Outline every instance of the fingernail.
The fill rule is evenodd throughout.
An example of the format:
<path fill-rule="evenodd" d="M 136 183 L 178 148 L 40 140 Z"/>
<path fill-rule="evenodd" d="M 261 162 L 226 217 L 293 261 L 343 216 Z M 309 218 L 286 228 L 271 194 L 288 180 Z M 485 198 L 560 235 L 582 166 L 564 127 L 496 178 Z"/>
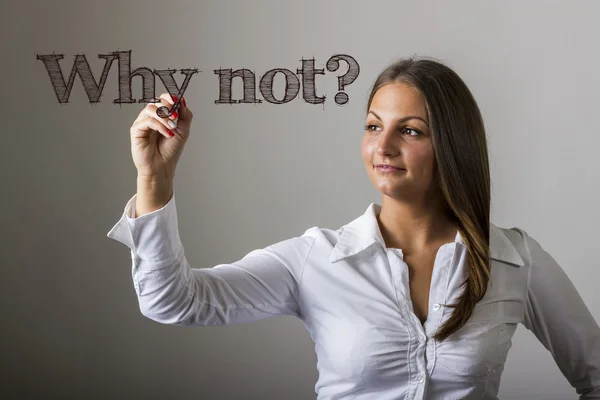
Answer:
<path fill-rule="evenodd" d="M 171 116 L 170 118 L 172 118 L 174 120 L 178 119 L 179 115 L 176 111 L 174 111 Z"/>
<path fill-rule="evenodd" d="M 173 131 L 172 133 L 171 130 L 168 130 L 168 134 L 173 137 L 174 135 Z"/>
<path fill-rule="evenodd" d="M 182 100 L 184 107 L 187 107 L 186 101 L 184 97 L 182 97 Z"/>
<path fill-rule="evenodd" d="M 178 98 L 176 97 L 178 96 L 172 95 L 172 99 L 176 102 Z"/>
<path fill-rule="evenodd" d="M 172 120 L 168 120 L 168 124 L 171 128 L 175 128 L 177 127 L 177 123 L 176 122 Z"/>

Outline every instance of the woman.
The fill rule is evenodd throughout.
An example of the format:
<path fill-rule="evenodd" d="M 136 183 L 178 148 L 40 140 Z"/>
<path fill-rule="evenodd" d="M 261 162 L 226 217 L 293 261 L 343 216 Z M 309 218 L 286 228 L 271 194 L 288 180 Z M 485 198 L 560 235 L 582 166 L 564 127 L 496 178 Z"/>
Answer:
<path fill-rule="evenodd" d="M 235 263 L 191 270 L 179 237 L 173 185 L 176 164 L 190 133 L 192 113 L 185 103 L 177 116 L 175 135 L 169 135 L 169 121 L 156 116 L 156 104 L 148 104 L 131 127 L 132 155 L 138 172 L 137 193 L 128 202 L 122 218 L 107 235 L 132 249 L 135 288 L 142 313 L 157 322 L 186 325 L 218 325 L 242 323 L 279 315 L 292 315 L 301 319 L 316 345 L 319 375 L 315 389 L 318 399 L 496 399 L 504 365 L 518 322 L 531 330 L 545 347 L 550 350 L 558 366 L 583 399 L 600 399 L 600 328 L 563 270 L 538 242 L 520 228 L 504 229 L 490 223 L 490 180 L 486 136 L 480 111 L 469 89 L 455 72 L 436 60 L 408 58 L 393 63 L 376 79 L 368 103 L 362 154 L 369 178 L 382 195 L 381 205 L 372 202 L 363 215 L 336 230 L 314 227 L 299 236 L 251 252 Z M 170 107 L 174 102 L 168 94 L 161 95 L 161 104 Z"/>

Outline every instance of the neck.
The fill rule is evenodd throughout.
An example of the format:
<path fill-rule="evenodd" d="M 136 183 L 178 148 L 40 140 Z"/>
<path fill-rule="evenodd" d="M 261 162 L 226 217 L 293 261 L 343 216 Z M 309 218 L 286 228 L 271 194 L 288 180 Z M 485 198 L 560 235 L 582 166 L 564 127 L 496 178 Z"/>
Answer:
<path fill-rule="evenodd" d="M 383 238 L 388 248 L 402 248 L 404 253 L 419 251 L 445 243 L 454 241 L 457 229 L 456 223 L 452 221 L 444 208 L 444 204 L 439 196 L 434 201 L 401 201 L 384 195 L 382 202 L 381 211 L 377 219 Z"/>

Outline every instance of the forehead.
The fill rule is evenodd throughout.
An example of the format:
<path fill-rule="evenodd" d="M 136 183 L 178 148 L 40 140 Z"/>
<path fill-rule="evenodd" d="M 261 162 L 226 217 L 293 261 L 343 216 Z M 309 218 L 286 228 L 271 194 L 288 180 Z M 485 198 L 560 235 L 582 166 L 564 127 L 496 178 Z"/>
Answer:
<path fill-rule="evenodd" d="M 425 103 L 418 90 L 404 83 L 391 83 L 385 85 L 378 89 L 372 99 L 369 110 L 373 110 L 382 118 L 388 118 L 401 117 L 405 115 L 415 115 L 427 120 L 427 112 Z"/>

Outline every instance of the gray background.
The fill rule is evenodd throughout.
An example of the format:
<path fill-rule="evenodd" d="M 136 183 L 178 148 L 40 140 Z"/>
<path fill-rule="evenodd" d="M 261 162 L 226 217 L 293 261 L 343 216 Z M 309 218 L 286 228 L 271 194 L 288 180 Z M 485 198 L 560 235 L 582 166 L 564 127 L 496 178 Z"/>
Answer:
<path fill-rule="evenodd" d="M 482 110 L 490 144 L 492 187 L 492 221 L 502 227 L 523 227 L 553 255 L 572 280 L 596 319 L 600 320 L 598 244 L 600 220 L 599 142 L 600 53 L 598 49 L 600 2 L 594 1 L 246 1 L 18 1 L 1 10 L 3 139 L 1 149 L 2 201 L 0 290 L 2 378 L 0 393 L 16 398 L 315 399 L 316 365 L 313 343 L 299 320 L 283 317 L 230 327 L 186 328 L 158 324 L 140 315 L 132 283 L 129 249 L 105 236 L 136 189 L 136 172 L 130 154 L 129 128 L 143 104 L 117 106 L 117 64 L 113 64 L 100 103 L 91 105 L 77 76 L 68 104 L 59 104 L 38 54 L 63 54 L 62 71 L 67 78 L 75 55 L 85 53 L 97 79 L 105 63 L 96 55 L 119 50 L 132 50 L 132 68 L 199 68 L 202 72 L 193 77 L 185 96 L 195 115 L 192 134 L 178 167 L 175 185 L 181 235 L 191 265 L 200 268 L 237 260 L 250 251 L 300 234 L 313 225 L 335 229 L 362 214 L 370 202 L 382 200 L 366 175 L 360 151 L 367 94 L 378 72 L 394 59 L 415 54 L 436 57 L 457 71 L 471 88 Z M 360 63 L 360 75 L 346 90 L 351 100 L 344 107 L 334 104 L 338 72 L 317 77 L 317 94 L 327 96 L 324 106 L 307 104 L 300 96 L 288 104 L 217 105 L 218 81 L 214 68 L 250 68 L 258 78 L 271 68 L 299 69 L 301 58 L 314 58 L 319 69 L 336 53 L 350 54 Z M 577 397 L 546 349 L 520 324 L 509 353 L 499 395 L 502 399 L 573 399 Z M 141 98 L 141 79 L 133 84 L 134 98 Z M 165 91 L 157 77 L 156 95 Z"/>

